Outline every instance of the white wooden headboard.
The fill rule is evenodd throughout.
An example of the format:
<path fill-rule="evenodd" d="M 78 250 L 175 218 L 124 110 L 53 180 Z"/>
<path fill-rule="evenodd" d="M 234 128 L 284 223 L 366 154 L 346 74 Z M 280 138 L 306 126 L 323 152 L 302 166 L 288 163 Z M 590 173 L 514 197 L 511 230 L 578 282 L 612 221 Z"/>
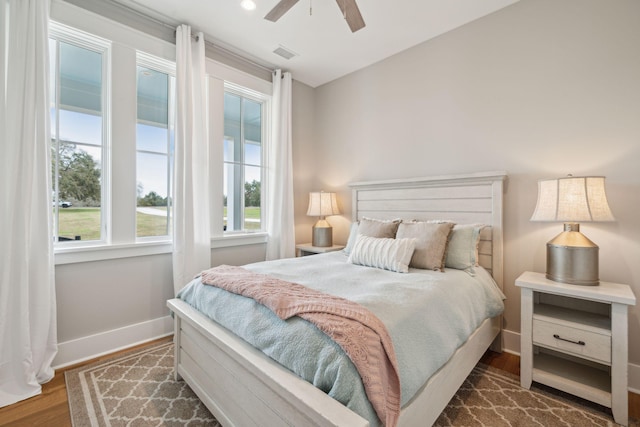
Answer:
<path fill-rule="evenodd" d="M 479 252 L 479 264 L 490 271 L 498 285 L 503 289 L 503 197 L 504 185 L 507 175 L 504 171 L 467 174 L 435 176 L 411 179 L 361 182 L 351 183 L 353 209 L 353 221 L 359 220 L 363 217 L 382 219 L 400 218 L 406 220 L 448 220 L 461 224 L 481 223 L 488 226 L 482 231 Z"/>

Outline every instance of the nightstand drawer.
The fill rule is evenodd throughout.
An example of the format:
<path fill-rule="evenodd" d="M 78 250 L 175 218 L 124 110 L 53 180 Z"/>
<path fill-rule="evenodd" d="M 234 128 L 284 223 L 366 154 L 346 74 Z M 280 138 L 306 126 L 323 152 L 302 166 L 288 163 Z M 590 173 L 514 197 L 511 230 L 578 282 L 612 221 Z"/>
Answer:
<path fill-rule="evenodd" d="M 558 324 L 533 318 L 533 343 L 562 352 L 602 362 L 607 364 L 611 364 L 611 336 L 598 333 L 577 328 Z"/>

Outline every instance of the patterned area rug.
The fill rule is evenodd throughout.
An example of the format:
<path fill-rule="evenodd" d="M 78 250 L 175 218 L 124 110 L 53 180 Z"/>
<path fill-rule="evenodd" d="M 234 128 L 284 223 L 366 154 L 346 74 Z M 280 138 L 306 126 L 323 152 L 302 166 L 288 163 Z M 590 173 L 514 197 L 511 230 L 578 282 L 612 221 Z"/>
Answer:
<path fill-rule="evenodd" d="M 213 426 L 221 426 L 183 381 L 177 382 L 173 380 L 173 343 L 155 345 L 105 361 L 65 372 L 72 422 L 74 427 L 97 426 Z M 615 426 L 608 409 L 585 406 L 583 401 L 575 401 L 538 388 L 527 390 L 520 388 L 518 379 L 504 372 L 478 365 L 472 372 L 436 422 L 435 426 L 582 426 Z M 640 427 L 637 421 L 630 420 L 630 425 Z"/>
<path fill-rule="evenodd" d="M 437 420 L 434 426 L 489 426 L 493 427 L 510 426 L 565 426 L 569 427 L 578 426 L 582 427 L 593 426 L 617 426 L 612 417 L 609 409 L 541 385 L 534 384 L 531 390 L 521 389 L 519 378 L 503 371 L 482 365 L 477 365 Z M 631 419 L 630 426 L 638 426 Z"/>
<path fill-rule="evenodd" d="M 152 346 L 109 360 L 67 371 L 65 377 L 72 422 L 73 427 L 102 426 L 118 427 L 123 426 L 190 426 L 221 426 L 184 381 L 176 382 L 173 378 L 173 366 L 174 360 L 173 343 L 165 343 Z"/>

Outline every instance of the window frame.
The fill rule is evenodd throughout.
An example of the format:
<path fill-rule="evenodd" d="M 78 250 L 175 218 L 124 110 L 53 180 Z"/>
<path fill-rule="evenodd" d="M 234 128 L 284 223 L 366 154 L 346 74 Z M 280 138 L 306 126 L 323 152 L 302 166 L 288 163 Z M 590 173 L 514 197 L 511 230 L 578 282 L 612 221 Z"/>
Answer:
<path fill-rule="evenodd" d="M 260 165 L 251 165 L 246 162 L 244 145 L 246 142 L 244 135 L 244 126 L 241 127 L 241 135 L 242 153 L 240 161 L 229 162 L 223 159 L 223 169 L 228 164 L 234 164 L 240 167 L 242 176 L 241 201 L 242 208 L 241 213 L 242 218 L 241 222 L 243 225 L 241 230 L 225 230 L 223 234 L 226 236 L 261 233 L 266 233 L 267 206 L 265 204 L 267 201 L 267 187 L 268 173 L 267 164 L 270 141 L 271 141 L 270 135 L 267 131 L 267 125 L 270 119 L 270 103 L 271 97 L 239 85 L 225 81 L 224 84 L 224 94 L 228 93 L 261 104 L 261 161 Z M 256 230 L 245 229 L 246 220 L 245 213 L 246 207 L 244 203 L 244 184 L 246 183 L 245 170 L 247 166 L 260 167 L 260 183 L 261 189 L 260 196 L 260 229 Z M 224 139 L 228 136 L 224 135 L 223 129 L 223 139 L 221 142 L 224 148 Z M 241 125 L 243 122 L 241 113 Z M 223 184 L 223 195 L 224 193 L 224 182 Z"/>
<path fill-rule="evenodd" d="M 138 66 L 142 66 L 167 75 L 176 79 L 176 63 L 141 51 L 136 51 L 136 71 Z M 173 129 L 175 139 L 176 105 L 176 96 L 175 92 L 176 86 L 175 80 L 172 86 L 170 83 L 170 89 L 173 85 L 173 92 L 169 89 L 168 100 L 168 132 L 171 133 Z M 139 237 L 137 227 L 137 215 L 135 211 L 136 220 L 135 241 L 143 243 L 174 241 L 170 232 L 164 235 Z M 167 196 L 168 200 L 173 200 L 173 194 L 174 188 L 172 180 L 173 162 L 175 158 L 174 154 L 169 146 L 167 157 L 168 157 L 168 186 L 169 190 Z M 170 214 L 171 210 L 171 202 L 169 201 L 167 207 L 169 213 L 168 218 L 168 226 L 170 227 L 174 217 Z M 137 147 L 137 131 L 136 134 L 136 157 L 139 151 Z M 136 78 L 136 100 L 137 98 L 137 76 Z M 138 122 L 138 118 L 136 113 L 136 125 Z M 137 169 L 136 171 L 136 187 L 137 185 Z M 136 209 L 137 207 L 137 198 L 136 200 Z"/>
<path fill-rule="evenodd" d="M 268 207 L 269 193 L 269 164 L 272 130 L 272 82 L 260 78 L 211 59 L 207 57 L 206 66 L 209 99 L 208 101 L 211 156 L 210 157 L 211 170 L 210 185 L 212 196 L 210 200 L 211 217 L 212 249 L 231 247 L 245 245 L 263 244 L 267 242 L 268 236 L 266 229 L 270 215 Z M 263 121 L 265 144 L 263 152 L 265 178 L 261 184 L 262 188 L 261 196 L 264 207 L 263 224 L 263 231 L 235 232 L 223 233 L 223 205 L 224 129 L 224 95 L 225 87 L 234 86 L 241 89 L 245 93 L 264 100 L 263 109 L 264 114 Z"/>
<path fill-rule="evenodd" d="M 55 100 L 50 100 L 50 105 L 54 105 L 58 112 L 60 108 L 60 54 L 59 43 L 65 43 L 102 54 L 101 116 L 102 120 L 101 139 L 101 172 L 100 176 L 101 188 L 100 214 L 101 219 L 100 228 L 100 239 L 90 240 L 75 240 L 60 242 L 56 238 L 59 234 L 59 206 L 54 206 L 54 225 L 55 229 L 54 240 L 54 250 L 92 247 L 98 245 L 108 245 L 111 240 L 111 197 L 111 94 L 111 64 L 112 42 L 96 35 L 50 20 L 49 39 L 54 39 L 57 45 L 56 52 L 56 77 Z M 57 113 L 55 123 L 51 123 L 51 128 L 55 128 L 56 139 L 59 143 L 59 113 Z M 53 200 L 57 202 L 59 198 L 56 193 Z M 56 160 L 56 177 L 59 164 Z M 53 183 L 57 192 L 58 183 Z"/>
<path fill-rule="evenodd" d="M 103 97 L 103 101 L 108 99 L 109 103 L 104 106 L 105 111 L 109 116 L 110 126 L 104 126 L 103 131 L 108 132 L 109 162 L 102 165 L 111 173 L 109 183 L 103 183 L 103 191 L 107 193 L 102 202 L 104 226 L 107 232 L 103 241 L 74 242 L 70 245 L 54 245 L 54 265 L 61 265 L 163 254 L 170 254 L 173 249 L 170 237 L 154 241 L 136 241 L 135 208 L 136 204 L 135 177 L 135 132 L 136 84 L 136 52 L 143 52 L 160 59 L 175 63 L 175 44 L 168 41 L 113 21 L 91 12 L 60 1 L 52 10 L 49 22 L 51 38 L 57 28 L 68 29 L 69 35 L 78 34 L 76 40 L 82 41 L 84 35 L 105 40 L 112 47 L 109 56 L 103 62 L 108 68 L 103 78 L 107 80 L 108 86 L 104 89 L 110 97 Z M 124 110 L 134 109 L 130 118 L 128 112 L 124 116 L 121 107 L 114 111 L 111 104 L 113 97 L 126 102 Z M 113 166 L 115 161 L 122 169 L 115 176 Z M 133 183 L 123 187 L 123 180 Z M 114 136 L 118 138 L 117 145 L 113 140 Z"/>
<path fill-rule="evenodd" d="M 69 28 L 72 33 L 80 34 L 85 33 L 97 38 L 102 38 L 111 44 L 107 73 L 104 78 L 108 80 L 107 94 L 121 102 L 125 101 L 124 110 L 134 109 L 134 115 L 130 118 L 123 118 L 122 106 L 114 111 L 111 104 L 112 98 L 103 98 L 110 103 L 104 107 L 111 125 L 103 128 L 108 134 L 110 182 L 103 182 L 103 190 L 107 193 L 102 202 L 103 208 L 109 203 L 109 207 L 103 216 L 105 222 L 107 242 L 87 241 L 78 246 L 58 245 L 54 247 L 55 264 L 60 265 L 153 255 L 166 255 L 172 252 L 173 245 L 171 240 L 137 241 L 135 217 L 127 211 L 134 211 L 136 205 L 135 162 L 135 100 L 136 96 L 135 87 L 136 52 L 142 52 L 175 63 L 175 43 L 64 2 L 57 2 L 56 7 L 51 9 L 50 28 L 57 26 Z M 256 232 L 245 234 L 222 235 L 222 153 L 214 152 L 221 146 L 222 130 L 219 139 L 216 133 L 221 128 L 224 82 L 233 83 L 270 98 L 272 93 L 272 82 L 207 57 L 205 61 L 208 97 L 209 140 L 211 172 L 210 185 L 212 192 L 209 202 L 211 207 L 211 250 L 263 244 L 267 241 L 267 232 Z M 128 77 L 123 82 L 124 68 L 133 70 L 131 82 Z M 271 137 L 270 121 L 265 121 L 265 135 Z M 268 207 L 265 203 L 264 224 L 268 224 Z M 264 183 L 263 197 L 267 196 L 268 174 Z M 127 170 L 112 171 L 114 163 Z M 271 99 L 265 112 L 271 112 Z M 126 187 L 121 187 L 124 180 L 129 182 Z M 107 159 L 103 159 L 103 167 L 107 167 Z"/>

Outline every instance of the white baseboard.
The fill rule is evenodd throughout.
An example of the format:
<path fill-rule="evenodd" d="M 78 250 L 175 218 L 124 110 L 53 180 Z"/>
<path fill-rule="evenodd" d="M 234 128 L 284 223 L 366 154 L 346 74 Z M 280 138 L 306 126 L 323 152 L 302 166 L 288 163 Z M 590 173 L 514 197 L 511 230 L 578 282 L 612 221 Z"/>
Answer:
<path fill-rule="evenodd" d="M 507 330 L 502 330 L 503 351 L 514 354 L 519 355 L 520 353 L 520 333 Z"/>
<path fill-rule="evenodd" d="M 53 362 L 53 368 L 58 369 L 75 364 L 146 342 L 173 334 L 173 320 L 170 315 L 140 323 L 73 340 L 58 343 L 58 352 Z"/>
<path fill-rule="evenodd" d="M 514 354 L 520 355 L 520 333 L 503 329 L 502 333 L 503 347 L 503 351 Z M 628 366 L 628 390 L 637 394 L 640 394 L 640 365 L 629 363 Z"/>
<path fill-rule="evenodd" d="M 634 392 L 632 393 L 640 394 L 640 365 L 629 363 L 628 368 L 628 387 L 629 391 Z"/>

